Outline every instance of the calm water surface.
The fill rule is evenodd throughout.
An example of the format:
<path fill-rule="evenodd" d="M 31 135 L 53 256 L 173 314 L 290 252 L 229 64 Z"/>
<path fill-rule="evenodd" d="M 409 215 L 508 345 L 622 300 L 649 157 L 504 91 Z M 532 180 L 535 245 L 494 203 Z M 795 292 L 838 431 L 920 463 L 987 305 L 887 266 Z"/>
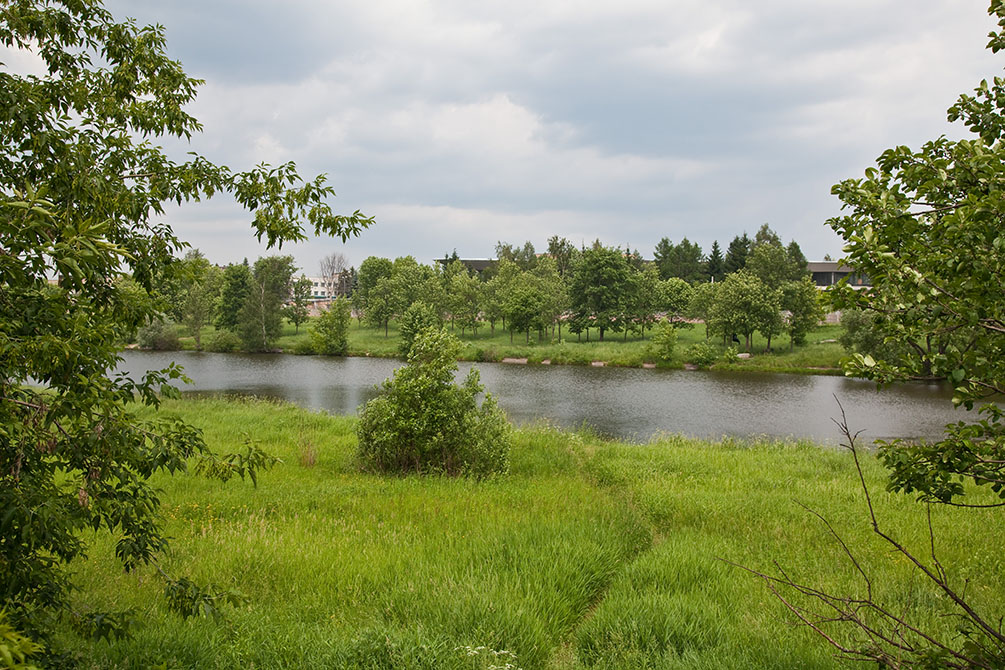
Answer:
<path fill-rule="evenodd" d="M 874 383 L 841 377 L 721 372 L 460 363 L 460 377 L 475 364 L 485 386 L 515 423 L 544 420 L 570 429 L 587 425 L 600 433 L 626 440 L 645 441 L 660 433 L 680 433 L 695 437 L 756 436 L 794 437 L 835 444 L 840 440 L 831 418 L 840 415 L 834 396 L 844 405 L 852 430 L 864 429 L 863 438 L 870 440 L 897 437 L 936 437 L 946 423 L 966 418 L 966 412 L 952 408 L 948 386 L 903 384 L 878 392 Z M 375 387 L 403 363 L 393 359 L 298 356 L 126 351 L 119 369 L 137 374 L 177 361 L 194 383 L 183 390 L 201 393 L 245 394 L 286 400 L 307 408 L 349 415 L 375 394 Z"/>

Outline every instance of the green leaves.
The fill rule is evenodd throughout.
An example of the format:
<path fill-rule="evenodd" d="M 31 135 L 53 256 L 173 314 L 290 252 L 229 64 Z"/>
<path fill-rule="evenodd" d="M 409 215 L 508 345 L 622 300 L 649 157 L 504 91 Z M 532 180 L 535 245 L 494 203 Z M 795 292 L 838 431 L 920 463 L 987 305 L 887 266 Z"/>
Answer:
<path fill-rule="evenodd" d="M 162 316 L 156 291 L 184 284 L 175 307 L 196 327 L 209 318 L 210 296 L 198 294 L 198 282 L 177 282 L 175 255 L 186 246 L 161 220 L 165 203 L 197 201 L 225 191 L 253 212 L 249 218 L 255 233 L 272 247 L 305 238 L 306 230 L 347 239 L 373 223 L 358 212 L 345 216 L 335 214 L 328 203 L 335 194 L 323 176 L 305 180 L 291 163 L 236 172 L 194 153 L 181 163 L 168 158 L 159 147 L 162 136 L 190 138 L 202 128 L 186 110 L 200 84 L 165 53 L 164 29 L 117 21 L 97 2 L 50 2 L 17 0 L 0 5 L 0 45 L 35 53 L 46 64 L 46 74 L 38 76 L 0 72 L 0 310 L 0 594 L 15 624 L 44 632 L 56 616 L 66 615 L 71 585 L 63 566 L 82 553 L 81 530 L 105 528 L 117 535 L 116 553 L 127 570 L 153 562 L 167 545 L 158 528 L 158 499 L 146 481 L 155 471 L 184 472 L 190 457 L 199 456 L 199 468 L 223 480 L 237 475 L 257 483 L 256 472 L 275 461 L 255 447 L 227 456 L 210 455 L 198 432 L 175 421 L 139 421 L 128 406 L 135 401 L 156 407 L 161 394 L 176 393 L 168 383 L 184 378 L 175 366 L 135 381 L 107 374 L 116 364 L 119 339 Z M 174 581 L 168 597 L 183 611 L 212 608 L 230 597 L 224 592 L 203 592 L 182 581 Z M 221 316 L 235 324 L 253 283 L 241 283 L 238 271 L 227 297 L 233 311 Z M 255 285 L 289 290 L 281 268 L 256 268 Z M 114 615 L 92 618 L 92 632 L 113 634 L 119 627 Z"/>
<path fill-rule="evenodd" d="M 1001 232 L 1005 218 L 1005 145 L 1000 142 L 1005 124 L 1005 80 L 982 81 L 971 95 L 962 95 L 948 113 L 949 120 L 961 120 L 978 136 L 953 142 L 943 136 L 915 150 L 900 146 L 884 153 L 862 179 L 848 180 L 833 187 L 848 213 L 827 223 L 846 240 L 847 263 L 872 279 L 873 289 L 861 291 L 840 285 L 831 292 L 836 307 L 846 311 L 861 310 L 868 320 L 869 344 L 847 363 L 847 372 L 885 383 L 909 379 L 945 379 L 954 386 L 954 403 L 970 408 L 993 395 L 1005 392 L 1005 259 Z M 984 485 L 1005 475 L 996 411 L 989 422 L 977 422 L 970 432 L 961 425 L 948 427 L 945 441 L 931 445 L 889 444 L 884 452 L 895 490 L 922 491 L 924 498 L 951 503 L 963 494 L 962 480 Z M 1005 26 L 1005 4 L 995 0 L 989 10 Z M 991 47 L 996 51 L 1002 44 L 1000 34 L 992 34 Z"/>
<path fill-rule="evenodd" d="M 481 477 L 505 473 L 508 469 L 510 430 L 504 415 L 489 394 L 478 406 L 477 397 L 483 390 L 476 370 L 472 369 L 461 386 L 453 383 L 461 343 L 440 328 L 426 328 L 416 337 L 408 357 L 408 365 L 397 370 L 392 378 L 384 382 L 378 395 L 361 409 L 357 433 L 359 440 L 359 457 L 363 465 L 379 472 L 415 473 L 436 473 Z"/>

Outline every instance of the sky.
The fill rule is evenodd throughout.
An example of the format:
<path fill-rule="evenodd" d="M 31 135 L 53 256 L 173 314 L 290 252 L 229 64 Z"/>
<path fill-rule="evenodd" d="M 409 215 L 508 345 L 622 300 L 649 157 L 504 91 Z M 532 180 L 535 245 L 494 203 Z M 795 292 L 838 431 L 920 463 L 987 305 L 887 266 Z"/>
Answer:
<path fill-rule="evenodd" d="M 348 243 L 324 238 L 283 248 L 307 274 L 317 274 L 321 256 L 340 251 L 356 267 L 366 257 L 412 255 L 424 264 L 455 250 L 463 257 L 492 257 L 498 240 L 545 249 L 550 235 L 637 249 L 649 259 L 659 238 L 696 241 L 707 252 L 715 239 L 724 250 L 734 236 L 768 223 L 786 243 L 795 239 L 810 260 L 841 256 L 841 241 L 824 223 L 841 210 L 829 187 L 840 180 L 860 176 L 887 147 L 903 144 L 915 147 L 942 134 L 961 138 L 966 129 L 946 123 L 945 112 L 959 94 L 1000 73 L 1005 61 L 984 48 L 993 25 L 985 0 L 760 0 L 478 0 L 214 0 L 117 0 L 106 5 L 117 16 L 165 26 L 169 54 L 206 82 L 190 111 L 205 124 L 189 145 L 165 140 L 169 152 L 195 151 L 236 169 L 295 160 L 303 176 L 326 173 L 338 196 L 332 203 L 336 211 L 374 215 L 376 224 Z M 222 197 L 166 213 L 177 234 L 220 264 L 269 253 L 251 234 L 249 214 Z"/>

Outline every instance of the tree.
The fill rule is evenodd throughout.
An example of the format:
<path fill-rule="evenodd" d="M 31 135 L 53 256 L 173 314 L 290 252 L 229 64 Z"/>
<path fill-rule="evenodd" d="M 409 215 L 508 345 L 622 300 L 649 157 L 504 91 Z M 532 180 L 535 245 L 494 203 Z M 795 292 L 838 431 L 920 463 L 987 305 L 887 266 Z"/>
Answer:
<path fill-rule="evenodd" d="M 540 322 L 542 328 L 552 327 L 552 334 L 557 323 L 559 331 L 559 338 L 561 338 L 561 332 L 562 318 L 568 306 L 568 297 L 565 284 L 558 270 L 558 265 L 554 259 L 546 256 L 538 259 L 538 263 L 533 272 L 542 295 Z"/>
<path fill-rule="evenodd" d="M 217 306 L 217 317 L 215 322 L 216 328 L 237 331 L 240 311 L 244 305 L 250 292 L 252 279 L 250 268 L 246 258 L 242 263 L 229 265 L 224 269 L 221 281 L 222 284 Z"/>
<path fill-rule="evenodd" d="M 745 232 L 743 235 L 734 237 L 728 246 L 724 261 L 724 270 L 726 274 L 734 273 L 744 268 L 752 245 L 750 240 Z"/>
<path fill-rule="evenodd" d="M 366 468 L 382 472 L 458 475 L 481 477 L 507 473 L 509 465 L 510 430 L 504 415 L 488 393 L 479 407 L 477 400 L 483 389 L 476 369 L 472 368 L 462 384 L 454 384 L 454 377 L 461 348 L 460 342 L 440 328 L 426 328 L 416 337 L 408 356 L 408 364 L 396 370 L 392 378 L 384 382 L 377 397 L 368 402 L 361 410 L 357 429 L 359 458 Z"/>
<path fill-rule="evenodd" d="M 320 277 L 326 298 L 343 297 L 347 296 L 350 292 L 348 265 L 344 254 L 340 252 L 333 252 L 320 259 Z"/>
<path fill-rule="evenodd" d="M 767 286 L 777 289 L 785 282 L 791 279 L 792 273 L 789 263 L 789 258 L 784 247 L 780 244 L 764 243 L 754 247 L 747 258 L 745 269 L 755 275 L 763 283 Z"/>
<path fill-rule="evenodd" d="M 674 245 L 668 237 L 663 237 L 658 242 L 654 250 L 654 262 L 658 269 L 659 273 L 661 279 L 668 279 L 671 275 L 672 256 L 674 249 Z"/>
<path fill-rule="evenodd" d="M 201 329 L 211 321 L 220 291 L 220 270 L 208 261 L 198 249 L 190 249 L 176 266 L 172 282 L 173 295 L 167 299 L 173 303 L 173 314 L 188 328 L 195 340 L 197 350 L 202 350 Z"/>
<path fill-rule="evenodd" d="M 785 331 L 790 335 L 790 350 L 797 344 L 804 344 L 806 336 L 817 324 L 822 319 L 824 314 L 819 290 L 808 276 L 799 281 L 790 281 L 783 284 L 780 290 L 780 308 L 785 312 L 784 321 Z"/>
<path fill-rule="evenodd" d="M 293 257 L 273 255 L 257 259 L 253 267 L 249 293 L 239 314 L 238 332 L 247 351 L 267 351 L 281 334 L 284 302 L 289 298 L 291 291 L 291 282 L 295 269 Z"/>
<path fill-rule="evenodd" d="M 782 243 L 780 238 L 776 232 L 770 228 L 769 224 L 765 223 L 758 229 L 753 241 L 752 248 L 766 244 L 778 247 L 782 247 Z"/>
<path fill-rule="evenodd" d="M 469 327 L 475 335 L 480 313 L 481 283 L 465 271 L 453 276 L 449 290 L 448 298 L 451 308 L 451 321 L 460 324 L 462 334 Z"/>
<path fill-rule="evenodd" d="M 673 250 L 669 276 L 683 279 L 691 284 L 700 282 L 704 280 L 705 262 L 700 245 L 691 242 L 685 237 Z"/>
<path fill-rule="evenodd" d="M 799 245 L 794 239 L 786 246 L 786 252 L 791 270 L 791 275 L 790 279 L 793 281 L 798 281 L 804 277 L 809 277 L 808 262 Z"/>
<path fill-rule="evenodd" d="M 692 301 L 692 297 L 695 291 L 685 280 L 676 277 L 668 279 L 661 283 L 658 290 L 659 307 L 666 315 L 667 321 L 672 328 L 677 328 L 683 323 L 687 325 L 684 320 Z"/>
<path fill-rule="evenodd" d="M 332 300 L 329 308 L 322 311 L 310 328 L 311 345 L 317 354 L 342 356 L 348 352 L 348 335 L 351 318 L 351 304 L 347 298 L 337 298 Z"/>
<path fill-rule="evenodd" d="M 556 235 L 548 239 L 548 255 L 555 261 L 558 273 L 564 279 L 569 273 L 572 267 L 578 251 L 572 243 L 564 237 L 560 238 Z"/>
<path fill-rule="evenodd" d="M 537 264 L 537 257 L 535 249 L 532 242 L 528 241 L 521 247 L 517 247 L 508 243 L 498 242 L 496 246 L 496 255 L 498 260 L 507 260 L 514 263 L 523 271 L 529 271 Z"/>
<path fill-rule="evenodd" d="M 392 265 L 391 275 L 393 302 L 392 316 L 400 317 L 411 304 L 423 297 L 424 282 L 433 276 L 433 270 L 427 266 L 419 264 L 413 256 L 396 257 Z"/>
<path fill-rule="evenodd" d="M 657 269 L 653 264 L 648 264 L 642 272 L 635 275 L 636 285 L 633 293 L 629 312 L 632 322 L 637 325 L 644 337 L 646 329 L 658 321 L 657 313 L 663 310 L 662 298 L 664 297 L 662 292 L 663 284 L 660 280 Z"/>
<path fill-rule="evenodd" d="M 949 379 L 955 388 L 954 402 L 970 408 L 994 394 L 1005 393 L 1005 239 L 1001 233 L 1005 199 L 995 186 L 1005 180 L 1005 145 L 1001 144 L 1005 122 L 1005 81 L 998 79 L 981 83 L 974 96 L 963 95 L 949 111 L 950 121 L 962 120 L 976 136 L 955 142 L 941 137 L 916 150 L 900 147 L 886 151 L 862 178 L 845 180 L 832 189 L 851 213 L 828 222 L 845 240 L 848 265 L 869 276 L 874 287 L 858 292 L 842 284 L 832 292 L 836 307 L 843 309 L 855 308 L 875 317 L 872 324 L 884 341 L 904 343 L 913 355 L 890 359 L 857 354 L 847 371 L 885 383 L 907 379 Z M 983 423 L 951 427 L 942 442 L 913 445 L 897 441 L 880 452 L 891 473 L 891 487 L 920 494 L 925 500 L 952 502 L 963 494 L 962 479 L 993 485 L 1005 501 L 1005 462 L 1005 423 L 997 406 L 987 406 Z M 990 9 L 1005 27 L 1005 5 L 995 2 Z M 990 47 L 997 52 L 1005 42 L 1003 32 L 993 33 Z"/>
<path fill-rule="evenodd" d="M 352 298 L 353 305 L 361 321 L 368 311 L 370 290 L 375 286 L 381 278 L 390 278 L 392 269 L 392 263 L 389 259 L 374 256 L 370 256 L 363 261 L 357 273 L 356 286 Z"/>
<path fill-rule="evenodd" d="M 689 317 L 702 320 L 705 324 L 706 328 L 706 339 L 708 339 L 711 333 L 711 324 L 713 308 L 715 304 L 718 290 L 722 283 L 718 282 L 716 283 L 705 283 L 696 285 L 692 291 L 686 313 Z"/>
<path fill-rule="evenodd" d="M 368 291 L 367 304 L 365 315 L 366 321 L 374 327 L 383 327 L 385 332 L 385 339 L 388 335 L 389 321 L 394 316 L 397 302 L 394 293 L 395 286 L 390 276 L 379 278 L 376 284 Z"/>
<path fill-rule="evenodd" d="M 401 319 L 399 331 L 401 339 L 399 346 L 399 353 L 406 358 L 411 350 L 415 339 L 421 331 L 427 328 L 440 327 L 440 321 L 432 308 L 423 301 L 417 301 L 408 308 Z"/>
<path fill-rule="evenodd" d="M 202 350 L 201 332 L 202 328 L 210 323 L 219 297 L 222 277 L 221 271 L 215 266 L 207 264 L 204 272 L 200 278 L 189 285 L 186 291 L 182 312 L 182 323 L 188 328 L 195 340 L 197 350 Z"/>
<path fill-rule="evenodd" d="M 513 338 L 513 331 L 526 332 L 526 338 L 529 343 L 529 335 L 531 328 L 542 328 L 541 315 L 545 303 L 545 299 L 537 278 L 528 272 L 522 272 L 510 286 L 503 302 L 503 311 L 510 333 L 511 343 Z"/>
<path fill-rule="evenodd" d="M 885 383 L 899 380 L 945 378 L 954 386 L 954 402 L 969 409 L 1005 390 L 1005 237 L 1002 233 L 1005 209 L 1005 79 L 997 78 L 981 82 L 973 95 L 962 95 L 948 111 L 949 121 L 963 121 L 974 136 L 954 141 L 941 136 L 916 150 L 902 146 L 885 151 L 862 178 L 845 180 L 832 188 L 847 213 L 827 222 L 845 240 L 846 263 L 872 279 L 872 287 L 857 292 L 843 282 L 831 291 L 837 308 L 861 310 L 883 343 L 902 343 L 914 351 L 910 356 L 888 358 L 856 353 L 845 372 Z M 857 638 L 841 645 L 828 637 L 843 655 L 861 660 L 871 659 L 886 667 L 1005 668 L 1005 642 L 1001 606 L 981 607 L 969 594 L 983 587 L 955 574 L 937 558 L 937 539 L 931 531 L 922 548 L 913 551 L 883 530 L 871 514 L 871 527 L 900 558 L 916 568 L 918 576 L 936 591 L 930 597 L 950 604 L 959 633 L 950 637 L 929 633 L 924 622 L 906 621 L 871 599 L 855 599 L 816 591 L 816 599 L 827 611 L 827 621 L 848 622 L 859 627 Z M 980 506 L 1005 506 L 1005 424 L 1001 407 L 990 403 L 982 408 L 983 418 L 948 425 L 942 439 L 933 442 L 895 441 L 881 444 L 879 454 L 890 475 L 888 490 L 915 494 L 922 503 Z M 993 0 L 989 10 L 999 23 L 988 44 L 994 53 L 1005 48 L 1005 2 Z M 972 501 L 966 483 L 991 489 L 992 502 Z M 843 432 L 854 454 L 854 436 L 844 422 Z M 775 582 L 801 591 L 805 586 L 777 578 Z M 814 612 L 803 609 L 803 622 L 814 621 Z M 857 612 L 871 614 L 866 623 Z M 932 347 L 933 339 L 945 345 Z M 855 560 L 847 545 L 843 550 Z"/>
<path fill-rule="evenodd" d="M 610 330 L 619 331 L 623 325 L 620 318 L 624 312 L 624 305 L 629 287 L 630 269 L 623 253 L 618 249 L 603 247 L 598 241 L 589 249 L 582 252 L 580 260 L 575 269 L 569 291 L 572 310 L 577 321 L 595 324 L 600 333 L 599 339 L 603 342 L 605 331 Z"/>
<path fill-rule="evenodd" d="M 82 532 L 105 527 L 116 539 L 115 554 L 127 570 L 157 562 L 168 541 L 160 531 L 157 493 L 148 480 L 153 473 L 183 471 L 192 464 L 221 478 L 251 475 L 269 459 L 257 449 L 224 457 L 210 453 L 197 430 L 168 417 L 139 418 L 133 402 L 155 406 L 182 372 L 175 366 L 134 379 L 106 374 L 118 362 L 116 334 L 158 317 L 154 302 L 138 302 L 122 291 L 121 277 L 128 275 L 150 296 L 170 271 L 184 245 L 160 219 L 165 203 L 198 200 L 226 191 L 252 213 L 254 233 L 270 247 L 306 239 L 302 220 L 316 233 L 348 238 L 372 223 L 367 217 L 334 215 L 327 202 L 334 193 L 321 176 L 305 183 L 291 162 L 276 168 L 264 165 L 239 173 L 194 154 L 180 164 L 163 153 L 155 140 L 165 136 L 190 138 L 201 126 L 187 111 L 199 84 L 165 54 L 163 29 L 118 22 L 97 2 L 23 2 L 0 6 L 0 45 L 36 54 L 45 64 L 42 76 L 0 72 L 0 137 L 0 350 L 0 595 L 14 626 L 34 636 L 53 629 L 56 618 L 71 619 L 76 629 L 97 635 L 122 634 L 127 616 L 69 606 L 73 582 L 66 565 L 86 553 Z M 169 607 L 181 613 L 213 612 L 233 596 L 229 590 L 198 586 L 185 578 L 164 576 Z"/>
<path fill-rule="evenodd" d="M 711 329 L 726 336 L 735 334 L 745 336 L 746 351 L 750 351 L 752 334 L 762 328 L 772 335 L 776 332 L 775 325 L 779 319 L 779 307 L 776 293 L 770 289 L 753 274 L 745 269 L 727 276 L 717 289 L 709 318 Z"/>
<path fill-rule="evenodd" d="M 714 241 L 707 259 L 706 258 L 705 275 L 710 282 L 717 282 L 722 280 L 725 274 L 725 261 L 720 247 L 717 240 Z"/>
<path fill-rule="evenodd" d="M 312 281 L 305 276 L 301 276 L 299 279 L 291 283 L 291 289 L 290 302 L 282 309 L 284 317 L 295 325 L 295 332 L 299 334 L 299 325 L 307 320 L 309 314 L 308 305 L 313 287 Z"/>
<path fill-rule="evenodd" d="M 512 288 L 517 281 L 521 273 L 520 269 L 512 262 L 502 258 L 497 264 L 495 276 L 487 282 L 483 297 L 483 311 L 491 326 L 493 335 L 495 319 L 502 319 L 504 328 L 506 317 L 505 302 Z"/>

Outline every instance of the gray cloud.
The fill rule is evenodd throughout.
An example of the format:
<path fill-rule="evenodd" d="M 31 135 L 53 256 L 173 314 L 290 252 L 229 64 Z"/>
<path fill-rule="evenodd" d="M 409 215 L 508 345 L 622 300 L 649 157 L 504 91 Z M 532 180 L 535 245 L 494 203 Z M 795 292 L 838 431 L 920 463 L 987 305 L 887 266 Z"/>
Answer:
<path fill-rule="evenodd" d="M 919 0 L 909 10 L 894 0 L 851 0 L 841 3 L 770 0 L 754 4 L 732 0 L 623 0 L 619 2 L 492 2 L 387 0 L 212 3 L 116 0 L 113 12 L 167 25 L 169 49 L 192 73 L 209 81 L 193 109 L 207 129 L 192 145 L 166 141 L 171 152 L 193 148 L 235 167 L 294 159 L 305 173 L 327 172 L 339 195 L 337 207 L 375 214 L 378 224 L 344 249 L 357 264 L 366 255 L 412 254 L 424 261 L 455 248 L 464 255 L 489 256 L 496 240 L 544 242 L 552 234 L 636 247 L 648 256 L 659 237 L 688 237 L 706 248 L 767 221 L 786 239 L 798 239 L 809 257 L 839 253 L 840 242 L 822 223 L 839 211 L 829 187 L 840 179 L 858 175 L 887 146 L 916 144 L 951 130 L 943 113 L 956 96 L 1000 68 L 983 47 L 991 22 L 978 2 Z M 227 261 L 261 252 L 242 228 L 249 217 L 224 202 L 169 213 L 179 233 L 216 260 Z M 308 271 L 339 242 L 317 241 L 291 249 Z"/>

